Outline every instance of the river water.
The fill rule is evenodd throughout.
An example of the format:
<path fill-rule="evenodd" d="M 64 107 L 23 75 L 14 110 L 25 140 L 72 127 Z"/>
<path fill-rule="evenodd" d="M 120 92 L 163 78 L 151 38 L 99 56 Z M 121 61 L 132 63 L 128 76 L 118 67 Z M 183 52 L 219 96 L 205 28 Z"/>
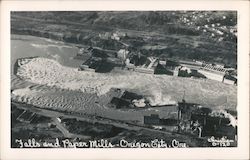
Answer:
<path fill-rule="evenodd" d="M 49 39 L 31 36 L 21 35 L 11 35 L 11 70 L 13 73 L 13 66 L 16 61 L 18 58 L 33 57 L 44 57 L 56 60 L 60 63 L 65 66 L 74 67 L 78 67 L 82 62 L 83 61 L 77 59 L 73 59 L 74 57 L 77 53 L 79 49 L 75 46 L 70 44 L 66 44 L 62 42 L 58 41 L 54 41 Z"/>
<path fill-rule="evenodd" d="M 62 88 L 51 87 L 44 84 L 42 85 L 21 79 L 13 74 L 13 66 L 18 58 L 33 57 L 43 57 L 55 60 L 65 67 L 76 68 L 83 62 L 80 60 L 73 59 L 78 52 L 78 48 L 71 44 L 66 44 L 62 42 L 37 37 L 20 35 L 11 35 L 11 68 L 12 72 L 11 81 L 11 87 L 15 94 L 16 95 L 11 97 L 15 100 L 41 107 L 81 112 L 85 112 L 91 114 L 95 114 L 100 116 L 123 120 L 143 121 L 143 115 L 148 115 L 154 113 L 166 118 L 173 116 L 166 107 L 158 108 L 153 108 L 146 110 L 137 110 L 123 111 L 112 109 L 98 104 L 95 102 L 101 100 L 96 95 L 87 93 L 77 90 L 73 91 Z M 170 97 L 177 101 L 180 101 L 183 95 L 183 88 L 176 86 L 173 80 L 177 80 L 179 86 L 183 86 L 187 89 L 186 96 L 189 101 L 194 101 L 198 100 L 202 103 L 204 99 L 204 105 L 209 105 L 214 104 L 218 107 L 227 108 L 235 110 L 236 108 L 236 86 L 227 86 L 218 82 L 202 82 L 197 79 L 197 84 L 193 83 L 189 86 L 185 86 L 186 82 L 190 82 L 191 80 L 181 78 L 167 77 L 162 78 L 171 80 L 166 83 L 163 79 L 161 86 L 165 85 L 168 87 L 161 88 L 162 93 L 169 94 Z M 215 92 L 214 87 L 209 84 L 215 84 L 221 91 L 226 90 L 223 93 Z M 198 86 L 198 82 L 201 87 L 198 92 L 192 89 Z M 106 99 L 111 98 L 104 94 L 101 98 Z M 216 94 L 219 96 L 214 96 Z"/>

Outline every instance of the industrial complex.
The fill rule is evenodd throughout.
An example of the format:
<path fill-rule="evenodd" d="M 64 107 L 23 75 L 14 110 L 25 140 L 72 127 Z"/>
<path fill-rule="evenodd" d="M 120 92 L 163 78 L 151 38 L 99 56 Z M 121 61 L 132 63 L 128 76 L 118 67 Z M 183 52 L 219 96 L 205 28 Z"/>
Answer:
<path fill-rule="evenodd" d="M 116 52 L 111 52 L 105 51 L 106 56 L 99 54 L 100 50 L 91 48 L 93 47 L 89 47 L 85 49 L 83 48 L 79 49 L 78 57 L 89 55 L 90 58 L 85 61 L 80 67 L 79 65 L 79 70 L 91 71 L 92 72 L 105 72 L 100 70 L 101 68 L 106 70 L 108 72 L 112 70 L 113 68 L 148 74 L 165 74 L 174 76 L 200 78 L 205 78 L 213 80 L 232 85 L 237 85 L 237 72 L 235 68 L 227 67 L 222 64 L 216 64 L 204 62 L 205 61 L 191 60 L 187 61 L 164 58 L 160 58 L 152 56 L 146 57 L 148 56 L 143 55 L 140 51 L 136 52 L 132 52 L 127 49 L 121 49 Z"/>
<path fill-rule="evenodd" d="M 11 148 L 21 147 L 14 139 L 23 139 L 24 143 L 30 139 L 36 139 L 40 142 L 46 141 L 67 142 L 68 148 L 106 148 L 100 143 L 109 141 L 112 147 L 124 147 L 137 148 L 136 143 L 149 144 L 158 141 L 157 147 L 162 148 L 177 147 L 206 147 L 223 147 L 217 141 L 228 147 L 238 146 L 237 120 L 238 122 L 237 105 L 237 26 L 236 21 L 237 13 L 232 13 L 211 11 L 148 11 L 105 11 L 101 12 L 97 11 L 83 12 L 44 12 L 12 13 L 11 19 L 11 65 Z M 91 146 L 74 146 L 79 142 L 90 142 Z M 167 147 L 159 146 L 162 141 L 166 141 Z M 150 146 L 146 148 L 155 148 L 155 146 Z M 44 145 L 44 148 L 53 147 Z M 121 141 L 124 145 L 119 145 Z"/>
<path fill-rule="evenodd" d="M 90 55 L 88 59 L 84 61 L 82 65 L 79 66 L 79 71 L 83 71 L 98 72 L 102 73 L 106 72 L 110 72 L 114 69 L 132 72 L 137 72 L 143 74 L 163 74 L 171 76 L 194 78 L 208 79 L 231 85 L 237 85 L 237 70 L 234 68 L 225 66 L 224 64 L 212 63 L 196 60 L 180 60 L 161 57 L 157 57 L 153 55 L 148 56 L 139 51 L 135 51 L 127 45 L 117 51 L 111 51 L 96 49 L 91 48 L 93 47 L 80 48 L 78 56 Z M 209 108 L 203 107 L 200 104 L 188 103 L 184 99 L 176 104 L 154 106 L 150 104 L 148 99 L 145 96 L 137 94 L 121 88 L 114 88 L 113 91 L 116 92 L 114 97 L 112 97 L 108 105 L 109 107 L 120 110 L 144 110 L 148 108 L 166 107 L 171 114 L 171 118 L 162 118 L 157 114 L 143 115 L 143 124 L 136 124 L 138 125 L 164 131 L 169 131 L 194 135 L 200 138 L 210 136 L 221 137 L 226 136 L 231 139 L 237 140 L 236 125 L 228 125 L 237 121 L 237 115 L 228 114 L 228 112 L 214 111 Z M 123 44 L 122 38 L 128 35 L 118 32 L 114 32 L 114 34 L 100 34 L 99 37 L 105 39 L 111 39 Z M 100 52 L 105 54 L 97 54 Z"/>

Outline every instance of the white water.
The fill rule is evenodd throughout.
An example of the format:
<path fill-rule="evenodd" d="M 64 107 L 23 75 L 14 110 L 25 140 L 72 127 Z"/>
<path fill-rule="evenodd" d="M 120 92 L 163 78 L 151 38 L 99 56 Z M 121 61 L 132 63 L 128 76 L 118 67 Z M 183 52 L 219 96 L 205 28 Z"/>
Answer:
<path fill-rule="evenodd" d="M 134 90 L 143 95 L 147 95 L 150 100 L 152 105 L 172 104 L 182 98 L 184 89 L 186 90 L 186 98 L 188 102 L 204 103 L 204 102 L 208 104 L 215 101 L 218 101 L 218 105 L 225 105 L 220 102 L 227 104 L 228 102 L 221 101 L 220 98 L 226 96 L 236 98 L 236 86 L 228 85 L 219 82 L 211 81 L 204 81 L 197 79 L 187 79 L 163 75 L 159 76 L 129 72 L 121 74 L 117 73 L 110 73 L 106 74 L 89 72 L 83 71 L 79 71 L 75 68 L 66 67 L 53 60 L 45 58 L 35 58 L 30 60 L 30 62 L 23 65 L 18 69 L 17 75 L 23 79 L 33 83 L 51 86 L 56 86 L 59 88 L 74 90 L 100 95 L 104 95 L 112 88 L 122 88 L 130 90 Z M 230 103 L 236 105 L 236 100 L 234 101 L 231 99 Z"/>
<path fill-rule="evenodd" d="M 17 35 L 11 41 L 11 61 L 13 65 L 17 58 L 21 58 L 37 56 L 42 57 L 34 59 L 25 64 L 18 69 L 18 74 L 22 79 L 12 76 L 11 83 L 13 91 L 11 97 L 15 100 L 42 107 L 64 110 L 72 110 L 91 114 L 96 113 L 101 116 L 126 120 L 135 120 L 142 121 L 142 115 L 148 115 L 152 113 L 156 113 L 163 117 L 167 117 L 171 116 L 169 109 L 164 107 L 145 110 L 131 111 L 123 111 L 111 109 L 94 103 L 100 99 L 96 94 L 101 95 L 108 101 L 110 97 L 106 93 L 113 87 L 129 89 L 134 92 L 145 95 L 153 105 L 168 104 L 176 103 L 182 99 L 184 90 L 187 92 L 185 98 L 187 102 L 194 102 L 213 108 L 217 106 L 221 109 L 228 108 L 235 110 L 237 102 L 236 95 L 237 91 L 235 86 L 228 85 L 210 80 L 205 81 L 181 78 L 180 77 L 148 75 L 129 72 L 104 74 L 81 72 L 77 71 L 76 67 L 83 62 L 72 59 L 77 52 L 77 48 L 71 46 L 67 47 L 60 47 L 66 44 L 30 36 L 21 36 Z M 44 45 L 52 44 L 48 47 Z"/>

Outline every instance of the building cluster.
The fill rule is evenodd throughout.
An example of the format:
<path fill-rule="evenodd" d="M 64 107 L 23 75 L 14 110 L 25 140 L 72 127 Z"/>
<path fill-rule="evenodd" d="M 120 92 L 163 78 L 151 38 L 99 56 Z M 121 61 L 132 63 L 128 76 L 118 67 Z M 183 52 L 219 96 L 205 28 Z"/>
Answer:
<path fill-rule="evenodd" d="M 126 63 L 124 64 L 126 64 L 125 68 L 129 70 L 131 70 L 137 72 L 150 74 L 154 74 L 156 68 L 159 62 L 158 62 L 157 58 L 152 57 L 148 57 L 146 61 L 143 65 L 137 66 L 135 64 L 131 63 L 129 59 L 126 59 Z"/>
<path fill-rule="evenodd" d="M 154 57 L 147 57 L 143 55 L 139 52 L 136 54 L 130 54 L 129 56 L 129 51 L 125 50 L 127 49 L 122 49 L 117 52 L 117 57 L 123 62 L 124 68 L 124 69 L 137 72 L 149 74 L 154 74 L 156 68 L 159 63 L 159 59 Z M 161 61 L 161 63 L 165 63 L 163 62 Z"/>
<path fill-rule="evenodd" d="M 120 62 L 120 58 L 123 58 L 121 57 L 117 58 L 117 56 L 122 56 L 123 50 L 121 49 L 120 51 L 116 52 L 112 51 L 102 50 L 98 48 L 93 47 L 90 47 L 86 48 L 81 48 L 78 53 L 76 57 L 76 58 L 84 60 L 84 62 L 79 66 L 78 70 L 81 71 L 99 72 L 102 73 L 110 72 L 114 67 L 120 67 L 122 64 L 122 62 Z M 124 50 L 126 54 L 128 52 Z"/>
<path fill-rule="evenodd" d="M 158 114 L 153 114 L 144 116 L 144 125 L 158 129 L 166 128 L 164 126 L 176 126 L 177 132 L 182 133 L 187 133 L 195 135 L 199 137 L 204 137 L 208 136 L 221 137 L 225 136 L 231 139 L 235 139 L 237 135 L 237 115 L 232 115 L 225 111 L 222 112 L 218 111 L 213 111 L 209 108 L 203 107 L 197 104 L 187 103 L 184 100 L 176 105 L 170 106 L 173 113 L 177 113 L 169 119 L 160 118 Z"/>
<path fill-rule="evenodd" d="M 230 71 L 235 70 L 232 68 L 224 68 L 224 65 L 219 65 L 205 64 L 202 68 L 198 70 L 198 72 L 204 75 L 209 79 L 210 79 L 222 82 L 228 84 L 236 85 L 237 83 L 237 79 L 234 77 L 230 75 Z"/>
<path fill-rule="evenodd" d="M 125 58 L 125 69 L 137 72 L 151 74 L 167 74 L 175 76 L 193 77 L 200 78 L 205 78 L 209 79 L 214 80 L 228 84 L 235 85 L 237 84 L 237 79 L 236 75 L 231 74 L 237 71 L 233 68 L 226 68 L 223 64 L 215 63 L 217 64 L 212 64 L 200 61 L 186 61 L 182 60 L 176 61 L 167 59 L 163 59 L 154 57 L 146 57 L 142 55 L 139 53 L 135 55 L 128 57 L 128 53 L 124 50 L 120 55 L 123 59 L 124 60 Z"/>
<path fill-rule="evenodd" d="M 220 64 L 216 63 L 217 64 L 212 64 L 204 62 L 198 61 L 179 61 L 180 65 L 176 67 L 174 71 L 174 75 L 177 76 L 179 75 L 180 71 L 184 70 L 190 73 L 193 71 L 199 73 L 204 76 L 208 79 L 214 80 L 228 84 L 235 85 L 237 85 L 237 76 L 232 74 L 234 72 L 236 72 L 237 71 L 233 68 L 226 68 L 224 64 Z"/>
<path fill-rule="evenodd" d="M 210 34 L 209 36 L 213 37 L 218 39 L 218 41 L 222 41 L 224 38 L 224 37 L 229 35 L 230 34 L 236 36 L 237 36 L 237 26 L 227 26 L 217 22 L 219 20 L 223 22 L 224 21 L 228 21 L 232 22 L 233 20 L 233 19 L 225 15 L 221 15 L 220 17 L 216 17 L 217 20 L 213 20 L 216 18 L 212 16 L 211 15 L 211 14 L 204 12 L 205 13 L 199 12 L 189 12 L 189 13 L 184 15 L 179 18 L 179 20 L 181 23 L 191 27 L 194 27 L 195 30 L 200 31 L 206 34 Z M 204 23 L 199 23 L 202 22 Z"/>
<path fill-rule="evenodd" d="M 221 111 L 213 110 L 209 108 L 203 107 L 198 104 L 192 103 L 188 103 L 184 100 L 174 105 L 168 105 L 156 106 L 159 107 L 166 107 L 171 114 L 171 116 L 167 118 L 161 118 L 158 114 L 144 115 L 143 118 L 143 126 L 159 130 L 166 130 L 175 131 L 180 133 L 191 134 L 198 137 L 209 137 L 213 136 L 219 138 L 225 136 L 231 139 L 235 139 L 237 135 L 237 114 L 227 111 Z M 144 109 L 150 107 L 154 107 L 141 95 L 121 89 L 117 88 L 118 89 L 113 89 L 115 93 L 110 102 L 109 106 L 116 109 Z"/>
<path fill-rule="evenodd" d="M 213 64 L 195 60 L 190 61 L 186 60 L 173 60 L 169 59 L 150 56 L 149 57 L 144 55 L 139 52 L 135 53 L 130 51 L 127 49 L 121 49 L 113 53 L 105 51 L 94 49 L 91 47 L 86 48 L 80 48 L 78 55 L 84 56 L 85 55 L 90 55 L 89 59 L 79 66 L 79 70 L 91 71 L 93 72 L 102 69 L 107 68 L 107 71 L 111 71 L 115 67 L 120 67 L 127 70 L 141 73 L 150 74 L 166 74 L 170 75 L 183 77 L 204 78 L 214 80 L 228 84 L 233 85 L 237 85 L 237 72 L 235 68 L 228 68 L 223 64 L 215 63 Z M 113 59 L 110 62 L 109 59 Z"/>
<path fill-rule="evenodd" d="M 112 33 L 110 32 L 100 33 L 99 36 L 101 39 L 111 39 L 119 41 L 120 39 L 126 36 L 127 36 L 127 34 L 123 32 L 119 31 L 117 31 Z"/>
<path fill-rule="evenodd" d="M 175 76 L 190 77 L 205 78 L 209 79 L 214 80 L 228 84 L 235 85 L 237 84 L 237 75 L 230 74 L 237 71 L 233 68 L 227 68 L 222 64 L 212 64 L 200 61 L 186 61 L 182 60 L 176 61 L 167 59 L 163 59 L 154 57 L 147 57 L 143 55 L 139 52 L 136 54 L 132 54 L 126 49 L 120 49 L 116 54 L 117 61 L 122 62 L 118 65 L 124 66 L 124 69 L 137 72 L 149 74 L 167 74 Z M 81 65 L 80 65 L 79 69 L 89 71 L 96 71 L 97 66 L 102 66 L 111 67 L 111 71 L 113 66 L 117 66 L 117 64 L 113 64 L 109 63 L 104 59 L 100 57 L 92 57 L 91 58 Z M 90 47 L 86 49 L 80 49 L 79 54 L 83 55 L 88 54 L 94 50 Z"/>

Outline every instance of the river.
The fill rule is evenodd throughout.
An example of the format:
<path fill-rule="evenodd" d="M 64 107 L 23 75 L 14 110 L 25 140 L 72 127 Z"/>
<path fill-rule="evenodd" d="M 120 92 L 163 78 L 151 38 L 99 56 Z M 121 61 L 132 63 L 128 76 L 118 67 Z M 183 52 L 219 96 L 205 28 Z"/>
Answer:
<path fill-rule="evenodd" d="M 85 83 L 91 83 L 94 85 L 96 81 L 91 81 L 91 79 L 96 80 L 98 75 L 93 73 L 88 77 L 84 77 L 84 73 L 79 72 L 75 73 L 75 77 L 71 77 L 71 69 L 75 69 L 83 62 L 72 58 L 78 53 L 78 48 L 72 44 L 67 44 L 57 41 L 53 41 L 49 39 L 30 36 L 18 35 L 11 35 L 11 68 L 13 71 L 13 65 L 18 58 L 33 57 L 41 57 L 48 58 L 60 63 L 62 66 L 56 66 L 55 63 L 50 63 L 54 69 L 47 68 L 47 70 L 42 69 L 42 67 L 48 67 L 48 66 L 37 63 L 33 67 L 40 67 L 40 69 L 33 69 L 32 65 L 27 71 L 31 71 L 35 74 L 41 76 L 41 73 L 48 77 L 42 80 L 42 79 L 31 80 L 32 76 L 25 80 L 14 75 L 12 70 L 11 84 L 11 88 L 15 94 L 12 98 L 15 100 L 41 107 L 72 111 L 83 112 L 90 114 L 94 114 L 105 117 L 109 117 L 114 119 L 136 121 L 143 121 L 143 115 L 148 115 L 154 113 L 159 114 L 161 118 L 165 118 L 175 116 L 170 113 L 168 108 L 153 108 L 142 110 L 135 110 L 125 111 L 113 109 L 106 106 L 100 105 L 96 102 L 102 98 L 105 99 L 109 99 L 108 95 L 104 95 L 100 97 L 94 94 L 82 92 L 81 90 L 76 89 L 70 90 L 64 88 L 60 88 L 61 83 L 70 85 L 76 88 L 81 85 Z M 236 96 L 236 87 L 217 82 L 196 80 L 167 76 L 157 77 L 159 84 L 155 90 L 157 93 L 152 92 L 152 88 L 150 84 L 155 83 L 153 80 L 144 78 L 148 76 L 142 76 L 140 80 L 140 75 L 133 75 L 140 81 L 143 79 L 149 83 L 146 88 L 144 87 L 145 92 L 150 92 L 150 94 L 156 94 L 156 98 L 160 92 L 160 98 L 169 97 L 171 100 L 180 101 L 183 95 L 183 88 L 187 90 L 186 95 L 188 102 L 199 102 L 203 105 L 206 105 L 215 108 L 215 106 L 222 109 L 226 108 L 235 110 L 237 101 Z M 124 78 L 128 80 L 120 79 L 125 82 L 131 81 L 130 86 L 140 85 L 132 82 L 136 79 L 131 79 L 132 75 L 129 74 Z M 54 86 L 50 86 L 45 83 L 51 78 L 58 78 L 54 83 L 60 85 Z M 114 78 L 109 81 L 110 77 L 102 75 L 103 81 L 112 82 L 111 80 L 120 80 L 114 74 Z M 63 68 L 64 65 L 69 68 Z M 22 74 L 26 76 L 30 74 Z M 90 79 L 86 82 L 86 78 Z M 65 77 L 61 75 L 66 74 Z"/>

